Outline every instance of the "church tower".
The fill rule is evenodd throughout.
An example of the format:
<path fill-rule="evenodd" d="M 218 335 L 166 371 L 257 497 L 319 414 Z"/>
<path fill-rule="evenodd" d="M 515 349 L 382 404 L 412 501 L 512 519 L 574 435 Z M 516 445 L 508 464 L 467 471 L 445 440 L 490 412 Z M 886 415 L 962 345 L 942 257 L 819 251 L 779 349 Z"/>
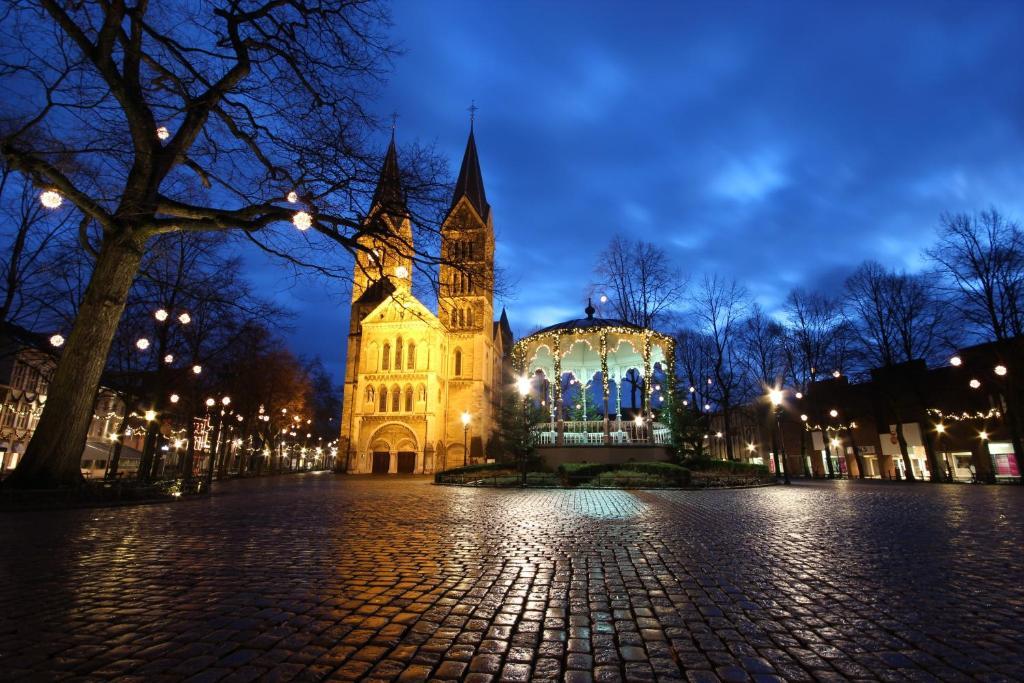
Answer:
<path fill-rule="evenodd" d="M 393 293 L 411 289 L 413 243 L 410 217 L 406 205 L 393 131 L 391 140 L 385 156 L 377 186 L 358 242 L 364 249 L 355 257 L 343 399 L 343 406 L 339 457 L 344 457 L 353 436 L 354 405 L 360 367 L 364 364 L 360 356 L 362 347 L 362 320 Z"/>
<path fill-rule="evenodd" d="M 440 281 L 438 316 L 449 332 L 447 442 L 461 446 L 465 436 L 471 436 L 468 461 L 479 461 L 484 455 L 484 446 L 492 436 L 486 432 L 492 426 L 500 391 L 500 351 L 496 347 L 493 333 L 494 235 L 491 210 L 486 198 L 472 123 L 450 209 L 442 227 Z M 470 421 L 469 434 L 465 434 L 459 417 L 468 412 Z"/>

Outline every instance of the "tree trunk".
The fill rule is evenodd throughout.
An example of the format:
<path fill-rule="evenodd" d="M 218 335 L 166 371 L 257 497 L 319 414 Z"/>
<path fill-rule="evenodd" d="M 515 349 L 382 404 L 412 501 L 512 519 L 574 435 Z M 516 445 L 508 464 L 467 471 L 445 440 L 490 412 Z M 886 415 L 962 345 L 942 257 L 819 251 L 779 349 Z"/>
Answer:
<path fill-rule="evenodd" d="M 731 461 L 735 460 L 734 451 L 732 442 L 731 417 L 731 412 L 728 400 L 727 398 L 722 412 L 723 416 L 723 426 L 725 434 L 724 434 L 726 442 L 727 459 Z"/>
<path fill-rule="evenodd" d="M 913 472 L 912 465 L 909 456 L 909 451 L 907 443 L 903 433 L 902 418 L 898 416 L 896 418 L 896 429 L 898 444 L 905 467 L 906 471 L 906 481 L 911 482 L 917 481 Z"/>
<path fill-rule="evenodd" d="M 130 288 L 138 271 L 142 256 L 142 247 L 127 240 L 106 239 L 102 246 L 75 322 L 49 385 L 47 401 L 32 439 L 21 462 L 12 474 L 4 483 L 5 487 L 24 489 L 78 486 L 83 481 L 80 469 L 80 462 L 92 416 L 95 399 L 112 341 L 122 314 Z"/>
<path fill-rule="evenodd" d="M 928 463 L 931 470 L 930 482 L 935 483 L 942 483 L 945 479 L 944 473 L 940 466 L 933 439 L 929 430 L 927 421 L 918 422 L 918 426 L 921 433 Z"/>
<path fill-rule="evenodd" d="M 155 469 L 153 466 L 155 455 L 155 450 L 159 426 L 158 422 L 155 420 L 148 423 L 142 452 L 140 459 L 138 478 L 140 481 L 153 479 L 155 475 Z"/>
<path fill-rule="evenodd" d="M 106 479 L 116 479 L 118 471 L 120 457 L 123 446 L 123 435 L 128 425 L 132 402 L 125 398 L 123 414 L 117 432 L 118 436 L 115 442 L 110 462 Z"/>

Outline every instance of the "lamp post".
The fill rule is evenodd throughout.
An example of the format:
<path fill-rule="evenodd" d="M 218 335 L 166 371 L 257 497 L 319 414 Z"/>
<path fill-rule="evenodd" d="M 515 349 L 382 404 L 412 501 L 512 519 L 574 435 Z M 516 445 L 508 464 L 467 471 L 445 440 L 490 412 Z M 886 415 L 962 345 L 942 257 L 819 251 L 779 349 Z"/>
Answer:
<path fill-rule="evenodd" d="M 464 411 L 461 415 L 461 421 L 463 425 L 464 435 L 464 466 L 468 465 L 468 432 L 471 419 L 470 413 L 468 411 Z"/>
<path fill-rule="evenodd" d="M 784 438 L 781 426 L 782 404 L 784 394 L 782 390 L 776 389 L 772 389 L 769 393 L 769 398 L 772 404 L 776 425 L 778 441 L 778 447 L 774 454 L 775 460 L 776 478 L 780 470 L 780 451 L 782 454 L 782 463 L 785 464 L 785 453 Z M 784 484 L 789 485 L 791 482 L 788 473 L 788 466 L 782 468 L 784 480 Z"/>

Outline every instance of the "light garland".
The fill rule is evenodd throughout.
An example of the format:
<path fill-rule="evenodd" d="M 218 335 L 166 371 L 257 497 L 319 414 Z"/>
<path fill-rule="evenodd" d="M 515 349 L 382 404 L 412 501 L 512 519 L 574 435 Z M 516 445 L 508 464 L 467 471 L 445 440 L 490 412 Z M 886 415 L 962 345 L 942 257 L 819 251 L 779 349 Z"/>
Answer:
<path fill-rule="evenodd" d="M 958 414 L 954 413 L 943 413 L 940 409 L 930 408 L 925 411 L 930 415 L 937 417 L 941 421 L 950 421 L 954 422 L 974 420 L 983 420 L 998 419 L 1003 416 L 1000 410 L 992 408 L 985 412 L 979 411 L 971 412 L 965 411 Z"/>
<path fill-rule="evenodd" d="M 299 211 L 294 214 L 292 221 L 296 228 L 301 231 L 307 231 L 312 225 L 312 216 L 308 213 L 304 211 Z"/>
<path fill-rule="evenodd" d="M 43 207 L 50 209 L 55 209 L 60 207 L 63 201 L 63 197 L 57 192 L 53 190 L 46 190 L 40 194 L 39 198 Z"/>

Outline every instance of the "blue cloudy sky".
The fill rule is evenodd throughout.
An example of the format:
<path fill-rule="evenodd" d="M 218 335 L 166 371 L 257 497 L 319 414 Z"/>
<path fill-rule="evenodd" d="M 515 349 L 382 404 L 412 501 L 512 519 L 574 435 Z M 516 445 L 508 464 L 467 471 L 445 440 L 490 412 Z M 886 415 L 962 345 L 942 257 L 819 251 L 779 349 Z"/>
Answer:
<path fill-rule="evenodd" d="M 488 197 L 494 211 L 500 262 L 519 283 L 515 297 L 505 302 L 517 333 L 579 314 L 597 254 L 616 231 L 662 244 L 683 269 L 697 276 L 710 270 L 740 279 L 766 307 L 776 306 L 792 286 L 835 288 L 859 261 L 869 257 L 900 268 L 921 268 L 920 249 L 931 240 L 940 212 L 998 207 L 1013 217 L 1024 218 L 1024 2 L 983 1 L 958 3 L 632 2 L 399 2 L 393 8 L 394 36 L 405 50 L 377 105 L 381 113 L 399 112 L 398 139 L 433 141 L 457 169 L 467 130 L 466 108 L 473 99 L 479 107 L 476 132 Z M 347 323 L 348 287 L 341 282 L 304 283 L 278 295 L 296 315 L 290 341 L 298 352 L 321 355 L 330 366 L 340 369 Z"/>

